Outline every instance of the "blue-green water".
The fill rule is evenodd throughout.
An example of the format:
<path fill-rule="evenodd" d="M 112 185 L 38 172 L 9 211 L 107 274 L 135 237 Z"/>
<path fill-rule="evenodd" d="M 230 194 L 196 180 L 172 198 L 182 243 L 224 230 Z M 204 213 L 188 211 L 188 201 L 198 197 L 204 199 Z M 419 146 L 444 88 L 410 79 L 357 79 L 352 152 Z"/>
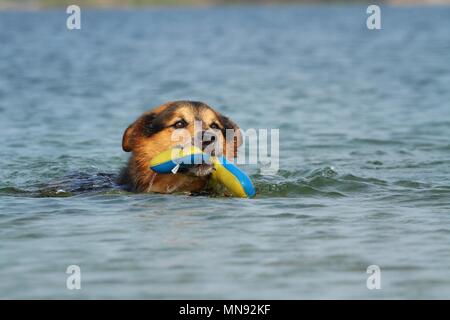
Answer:
<path fill-rule="evenodd" d="M 67 31 L 65 11 L 31 12 L 0 12 L 0 298 L 450 298 L 450 62 L 450 7 L 382 8 L 382 31 L 369 31 L 366 27 L 366 7 L 276 7 L 272 6 L 193 9 L 155 9 L 140 11 L 82 11 L 82 30 Z M 126 193 L 111 182 L 128 157 L 121 149 L 122 131 L 143 111 L 169 100 L 187 99 L 204 101 L 234 119 L 242 128 L 280 128 L 280 172 L 274 176 L 262 176 L 256 167 L 247 168 L 260 194 L 253 200 L 228 198 Z M 82 290 L 66 290 L 66 267 L 74 264 L 81 267 Z M 366 289 L 366 268 L 374 264 L 381 268 L 381 290 Z"/>

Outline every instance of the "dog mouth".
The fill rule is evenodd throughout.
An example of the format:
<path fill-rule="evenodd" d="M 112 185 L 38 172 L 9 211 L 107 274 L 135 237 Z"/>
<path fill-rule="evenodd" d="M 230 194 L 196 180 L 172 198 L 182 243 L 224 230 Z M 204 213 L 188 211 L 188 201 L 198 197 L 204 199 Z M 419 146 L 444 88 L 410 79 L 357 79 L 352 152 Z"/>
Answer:
<path fill-rule="evenodd" d="M 200 164 L 188 167 L 189 168 L 182 168 L 177 172 L 184 174 L 192 176 L 201 177 L 205 177 L 211 174 L 214 169 L 212 164 L 208 164 L 204 163 L 205 164 Z"/>

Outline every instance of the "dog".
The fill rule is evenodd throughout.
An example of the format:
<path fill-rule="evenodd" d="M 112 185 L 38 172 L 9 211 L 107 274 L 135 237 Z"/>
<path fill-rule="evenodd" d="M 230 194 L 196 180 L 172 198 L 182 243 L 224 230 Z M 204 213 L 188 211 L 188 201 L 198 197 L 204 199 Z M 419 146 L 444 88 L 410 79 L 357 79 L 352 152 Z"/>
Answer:
<path fill-rule="evenodd" d="M 213 169 L 212 165 L 206 163 L 193 165 L 190 169 L 180 170 L 174 174 L 159 174 L 151 170 L 149 166 L 153 157 L 166 150 L 180 145 L 180 139 L 173 139 L 177 137 L 188 138 L 181 144 L 192 143 L 196 139 L 201 141 L 200 145 L 203 150 L 209 149 L 212 156 L 222 155 L 229 159 L 234 159 L 237 155 L 237 149 L 242 143 L 242 135 L 239 128 L 234 121 L 216 111 L 205 103 L 196 101 L 176 101 L 166 103 L 143 114 L 124 131 L 122 142 L 122 147 L 125 152 L 132 152 L 126 167 L 121 171 L 117 183 L 129 191 L 138 192 L 173 193 L 178 192 L 193 194 L 207 192 L 209 179 Z M 208 135 L 210 139 L 204 139 Z"/>

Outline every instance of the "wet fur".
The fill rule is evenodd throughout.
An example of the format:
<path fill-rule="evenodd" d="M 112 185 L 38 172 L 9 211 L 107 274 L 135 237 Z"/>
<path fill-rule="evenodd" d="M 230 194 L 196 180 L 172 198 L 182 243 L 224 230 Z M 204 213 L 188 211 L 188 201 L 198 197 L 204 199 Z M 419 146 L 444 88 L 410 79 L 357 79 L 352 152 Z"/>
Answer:
<path fill-rule="evenodd" d="M 187 129 L 192 136 L 196 134 L 191 123 L 194 119 L 202 121 L 202 130 L 208 129 L 208 124 L 212 122 L 219 124 L 218 130 L 222 135 L 217 142 L 223 144 L 222 154 L 229 158 L 235 158 L 239 146 L 242 142 L 242 137 L 237 125 L 229 119 L 202 102 L 188 101 L 177 101 L 164 104 L 143 114 L 125 130 L 122 141 L 122 147 L 124 151 L 131 152 L 131 156 L 126 167 L 121 172 L 117 181 L 121 185 L 127 190 L 137 192 L 151 192 L 166 193 L 181 192 L 198 193 L 206 190 L 212 168 L 205 166 L 200 166 L 189 172 L 183 172 L 175 174 L 158 174 L 149 169 L 150 160 L 158 154 L 176 145 L 177 141 L 172 141 L 173 123 L 178 118 L 185 117 L 191 120 Z M 230 141 L 226 140 L 226 129 L 236 130 L 234 135 Z"/>

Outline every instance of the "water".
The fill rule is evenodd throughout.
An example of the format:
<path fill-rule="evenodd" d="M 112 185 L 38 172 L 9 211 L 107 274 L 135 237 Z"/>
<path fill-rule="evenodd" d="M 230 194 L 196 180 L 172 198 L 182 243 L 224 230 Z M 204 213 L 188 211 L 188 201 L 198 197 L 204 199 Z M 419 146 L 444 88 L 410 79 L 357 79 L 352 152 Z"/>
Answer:
<path fill-rule="evenodd" d="M 82 11 L 82 31 L 67 31 L 65 10 L 36 12 L 0 12 L 0 298 L 239 298 L 450 298 L 450 254 L 448 249 L 450 201 L 450 7 L 382 8 L 382 31 L 367 31 L 365 7 L 267 7 Z M 258 168 L 248 167 L 259 193 L 254 200 L 214 197 L 126 193 L 111 183 L 128 157 L 121 149 L 122 131 L 145 110 L 169 100 L 202 100 L 234 119 L 242 128 L 280 128 L 280 172 L 274 176 L 262 176 Z M 80 265 L 82 276 L 82 290 L 66 290 L 67 266 Z M 366 268 L 373 264 L 381 267 L 381 290 L 366 289 Z"/>

